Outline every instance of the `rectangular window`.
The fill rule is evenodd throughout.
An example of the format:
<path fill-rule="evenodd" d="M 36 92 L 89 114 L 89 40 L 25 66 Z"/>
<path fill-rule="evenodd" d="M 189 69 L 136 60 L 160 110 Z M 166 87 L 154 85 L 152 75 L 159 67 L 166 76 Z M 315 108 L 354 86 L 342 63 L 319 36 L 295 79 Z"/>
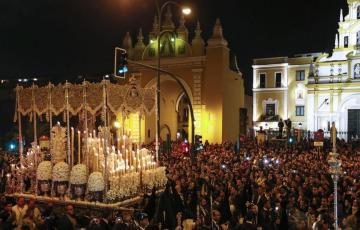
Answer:
<path fill-rule="evenodd" d="M 275 76 L 275 87 L 277 88 L 281 88 L 281 78 L 282 74 L 280 73 L 276 73 Z"/>
<path fill-rule="evenodd" d="M 304 110 L 304 106 L 296 106 L 296 116 L 304 116 L 305 111 Z"/>
<path fill-rule="evenodd" d="M 304 81 L 305 79 L 305 71 L 303 70 L 299 70 L 297 71 L 296 72 L 296 81 Z"/>
<path fill-rule="evenodd" d="M 260 74 L 260 88 L 265 88 L 266 86 L 266 74 Z"/>
<path fill-rule="evenodd" d="M 349 40 L 348 42 L 349 37 L 347 36 L 345 36 L 344 39 L 344 47 L 347 48 L 348 46 Z"/>
<path fill-rule="evenodd" d="M 266 104 L 266 116 L 273 116 L 277 115 L 275 113 L 275 104 Z"/>

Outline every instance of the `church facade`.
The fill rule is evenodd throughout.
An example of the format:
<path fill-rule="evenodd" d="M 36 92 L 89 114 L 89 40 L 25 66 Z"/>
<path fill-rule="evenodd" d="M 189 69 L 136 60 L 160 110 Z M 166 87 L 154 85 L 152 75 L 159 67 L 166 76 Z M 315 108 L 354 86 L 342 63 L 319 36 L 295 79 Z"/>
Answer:
<path fill-rule="evenodd" d="M 202 135 L 202 141 L 207 140 L 211 143 L 220 143 L 226 140 L 234 141 L 240 133 L 246 133 L 246 110 L 244 106 L 244 85 L 242 74 L 238 71 L 233 71 L 230 67 L 230 52 L 227 41 L 223 36 L 220 20 L 216 20 L 211 37 L 205 42 L 201 34 L 201 29 L 199 21 L 193 32 L 194 36 L 190 39 L 190 34 L 185 24 L 185 19 L 182 15 L 176 27 L 173 21 L 172 10 L 168 8 L 161 26 L 160 53 L 157 49 L 158 22 L 155 16 L 152 31 L 148 34 L 149 42 L 145 44 L 142 30 L 139 31 L 135 45 L 129 33 L 124 36 L 122 47 L 126 49 L 130 59 L 153 66 L 157 66 L 157 57 L 161 54 L 161 68 L 178 76 L 188 92 L 190 98 L 186 97 L 178 84 L 166 74 L 161 74 L 160 95 L 160 132 L 162 140 L 175 140 L 180 135 L 191 140 L 191 125 L 189 107 L 189 101 L 193 104 L 195 118 L 195 135 Z M 136 77 L 139 85 L 143 87 L 156 87 L 156 80 L 157 72 L 132 64 L 129 68 L 131 75 Z M 141 123 L 141 141 L 148 142 L 155 140 L 155 113 L 144 118 Z"/>
<path fill-rule="evenodd" d="M 360 136 L 360 0 L 348 0 L 349 13 L 344 17 L 341 9 L 338 32 L 335 36 L 335 42 L 332 54 L 321 53 L 301 55 L 290 58 L 286 57 L 259 59 L 254 59 L 253 70 L 253 120 L 256 128 L 262 126 L 277 129 L 277 124 L 280 119 L 291 119 L 294 127 L 314 131 L 321 129 L 329 132 L 333 121 L 343 138 L 348 139 Z"/>

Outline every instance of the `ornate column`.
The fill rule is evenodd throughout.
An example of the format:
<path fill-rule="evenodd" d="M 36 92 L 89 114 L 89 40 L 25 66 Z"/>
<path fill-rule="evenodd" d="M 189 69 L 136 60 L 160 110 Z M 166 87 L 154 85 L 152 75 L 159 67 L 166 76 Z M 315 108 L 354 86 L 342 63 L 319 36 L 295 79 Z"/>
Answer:
<path fill-rule="evenodd" d="M 194 69 L 192 70 L 193 76 L 193 104 L 195 120 L 195 125 L 196 125 L 195 129 L 195 133 L 192 133 L 192 135 L 201 135 L 202 131 L 202 82 L 202 75 L 203 69 Z M 189 100 L 191 100 L 190 97 Z"/>

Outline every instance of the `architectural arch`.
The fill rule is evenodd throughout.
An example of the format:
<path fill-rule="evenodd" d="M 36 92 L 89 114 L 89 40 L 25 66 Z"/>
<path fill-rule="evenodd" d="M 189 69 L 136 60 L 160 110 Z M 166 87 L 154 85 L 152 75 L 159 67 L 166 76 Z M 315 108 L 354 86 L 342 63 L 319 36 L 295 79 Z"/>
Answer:
<path fill-rule="evenodd" d="M 179 77 L 179 81 L 184 85 L 184 87 L 189 95 L 190 98 L 188 99 L 192 102 L 190 103 L 193 103 L 193 94 L 192 90 L 189 85 L 184 79 L 180 78 Z M 145 88 L 156 87 L 157 80 L 158 79 L 154 78 L 148 82 L 145 86 Z M 169 81 L 175 81 L 165 74 L 165 75 L 162 74 L 160 78 L 160 85 L 162 82 Z"/>
<path fill-rule="evenodd" d="M 162 124 L 160 127 L 160 135 L 163 141 L 164 141 L 167 139 L 163 137 L 166 137 L 168 134 L 171 140 L 172 134 L 171 136 L 171 131 L 170 127 L 166 124 Z M 164 134 L 166 135 L 163 135 Z"/>
<path fill-rule="evenodd" d="M 339 119 L 339 127 L 338 131 L 343 131 L 348 130 L 348 110 L 351 109 L 360 109 L 360 93 L 356 93 L 348 96 L 342 101 L 338 108 L 338 112 L 341 118 L 342 119 Z"/>
<path fill-rule="evenodd" d="M 181 99 L 185 96 L 185 92 L 182 92 L 178 97 L 176 103 L 176 108 L 175 108 L 178 113 L 179 111 L 179 106 Z"/>

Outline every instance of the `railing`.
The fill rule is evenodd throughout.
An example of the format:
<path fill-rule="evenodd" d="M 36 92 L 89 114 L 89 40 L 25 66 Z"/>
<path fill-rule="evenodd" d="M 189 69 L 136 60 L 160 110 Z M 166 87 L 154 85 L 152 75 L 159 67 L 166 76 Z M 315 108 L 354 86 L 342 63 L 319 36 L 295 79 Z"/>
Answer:
<path fill-rule="evenodd" d="M 259 122 L 263 122 L 268 121 L 268 122 L 275 121 L 279 121 L 280 119 L 279 115 L 261 115 L 260 120 Z"/>
<path fill-rule="evenodd" d="M 299 134 L 301 139 L 306 139 L 310 140 L 314 139 L 314 131 L 305 130 L 299 129 L 291 129 L 290 135 L 296 137 L 298 137 Z M 352 132 L 338 131 L 337 134 L 337 138 L 341 140 L 343 139 L 344 140 L 348 142 L 353 141 L 360 141 L 360 136 L 359 136 Z M 266 134 L 267 140 L 271 140 L 271 139 L 280 137 L 280 132 L 277 130 L 264 130 Z M 324 131 L 324 138 L 326 139 L 330 139 L 331 133 L 330 131 Z M 282 138 L 286 138 L 286 128 L 282 133 Z M 251 131 L 253 132 L 248 132 L 256 136 L 257 131 Z"/>

